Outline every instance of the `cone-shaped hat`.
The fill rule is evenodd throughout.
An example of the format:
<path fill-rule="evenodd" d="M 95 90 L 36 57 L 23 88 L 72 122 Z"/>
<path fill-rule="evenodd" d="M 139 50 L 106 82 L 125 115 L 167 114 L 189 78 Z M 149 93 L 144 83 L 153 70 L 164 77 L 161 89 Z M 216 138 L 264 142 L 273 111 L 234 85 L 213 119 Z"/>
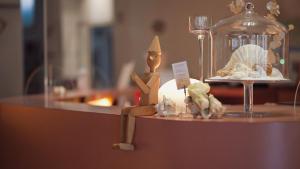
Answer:
<path fill-rule="evenodd" d="M 156 52 L 161 53 L 160 42 L 159 41 L 159 37 L 157 36 L 155 36 L 154 39 L 153 39 L 151 44 L 148 50 L 150 52 Z"/>

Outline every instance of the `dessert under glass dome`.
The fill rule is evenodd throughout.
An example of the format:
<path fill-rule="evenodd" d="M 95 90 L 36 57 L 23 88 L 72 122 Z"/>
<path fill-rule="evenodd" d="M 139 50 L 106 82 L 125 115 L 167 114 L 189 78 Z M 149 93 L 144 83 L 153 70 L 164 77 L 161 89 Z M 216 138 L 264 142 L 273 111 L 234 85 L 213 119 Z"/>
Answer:
<path fill-rule="evenodd" d="M 288 82 L 289 80 L 288 63 L 289 57 L 289 39 L 288 37 L 289 31 L 287 27 L 277 21 L 275 17 L 271 13 L 266 17 L 261 16 L 254 11 L 254 6 L 251 2 L 245 3 L 245 10 L 240 13 L 228 18 L 221 20 L 210 28 L 211 48 L 211 54 L 208 75 L 205 81 L 208 82 L 238 82 L 244 84 L 244 112 L 248 113 L 252 113 L 253 109 L 253 83 L 271 83 Z"/>

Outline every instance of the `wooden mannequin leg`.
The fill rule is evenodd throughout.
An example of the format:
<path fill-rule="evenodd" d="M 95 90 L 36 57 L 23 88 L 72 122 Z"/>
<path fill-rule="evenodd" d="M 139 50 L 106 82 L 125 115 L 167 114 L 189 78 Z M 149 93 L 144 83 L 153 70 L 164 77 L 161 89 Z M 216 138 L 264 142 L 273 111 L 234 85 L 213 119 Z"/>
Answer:
<path fill-rule="evenodd" d="M 127 119 L 127 130 L 126 134 L 127 136 L 126 143 L 131 144 L 132 144 L 133 139 L 135 130 L 135 124 L 136 116 L 147 116 L 155 114 L 156 110 L 154 106 L 143 106 L 139 107 L 136 107 L 130 110 Z"/>
<path fill-rule="evenodd" d="M 129 114 L 128 116 L 127 127 L 127 134 L 126 143 L 131 144 L 132 144 L 133 139 L 134 135 L 135 127 L 135 117 L 133 115 Z"/>
<path fill-rule="evenodd" d="M 136 116 L 147 116 L 155 114 L 156 110 L 154 106 L 152 104 L 151 106 L 147 106 L 131 107 L 123 109 L 121 115 L 121 142 L 119 143 L 113 144 L 113 148 L 115 149 L 119 149 L 123 150 L 132 151 L 135 149 L 133 144 L 132 144 L 134 136 L 135 128 L 135 124 Z"/>
<path fill-rule="evenodd" d="M 151 106 L 144 106 L 136 107 L 130 110 L 128 114 L 130 114 L 134 116 L 150 116 L 155 114 L 156 113 L 156 109 L 154 105 L 149 105 Z"/>

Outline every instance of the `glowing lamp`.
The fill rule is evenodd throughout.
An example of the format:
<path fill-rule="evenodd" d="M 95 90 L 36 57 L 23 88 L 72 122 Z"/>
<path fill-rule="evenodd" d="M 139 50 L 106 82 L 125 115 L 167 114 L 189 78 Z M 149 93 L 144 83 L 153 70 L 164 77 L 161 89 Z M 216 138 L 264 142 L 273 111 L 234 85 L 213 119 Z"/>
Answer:
<path fill-rule="evenodd" d="M 163 96 L 164 96 L 168 99 L 172 100 L 175 104 L 176 102 L 176 113 L 186 112 L 185 111 L 186 105 L 184 101 L 185 99 L 184 89 L 180 89 L 178 90 L 177 88 L 175 79 L 173 79 L 163 84 L 160 88 L 158 94 L 159 99 L 159 103 L 163 102 Z M 190 79 L 190 80 L 192 84 L 195 83 L 199 82 L 198 80 L 194 79 Z"/>

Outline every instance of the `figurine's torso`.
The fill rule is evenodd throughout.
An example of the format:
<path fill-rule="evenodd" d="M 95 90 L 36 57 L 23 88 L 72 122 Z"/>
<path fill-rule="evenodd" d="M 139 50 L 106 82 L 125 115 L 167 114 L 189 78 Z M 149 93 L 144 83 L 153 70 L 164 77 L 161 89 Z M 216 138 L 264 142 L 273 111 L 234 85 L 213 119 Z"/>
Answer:
<path fill-rule="evenodd" d="M 142 92 L 141 95 L 140 105 L 143 106 L 149 105 L 153 105 L 158 104 L 158 90 L 160 86 L 160 82 L 159 73 L 157 72 L 153 73 L 144 73 L 141 77 L 142 81 L 146 84 L 150 81 L 151 78 L 153 78 L 157 77 L 155 81 L 154 81 L 152 86 L 148 86 L 149 88 L 149 92 L 150 93 L 146 94 Z"/>

